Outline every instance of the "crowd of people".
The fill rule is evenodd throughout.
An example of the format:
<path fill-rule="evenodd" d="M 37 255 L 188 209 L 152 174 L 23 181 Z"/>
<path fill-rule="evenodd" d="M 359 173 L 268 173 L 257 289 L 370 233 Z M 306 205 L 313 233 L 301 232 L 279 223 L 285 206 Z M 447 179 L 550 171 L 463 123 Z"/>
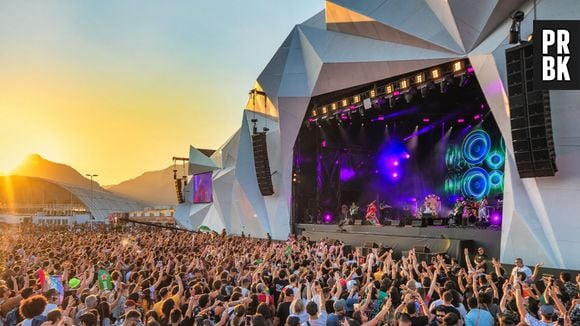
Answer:
<path fill-rule="evenodd" d="M 397 325 L 401 326 L 452 325 L 580 325 L 579 276 L 566 273 L 554 276 L 541 276 L 541 263 L 530 269 L 519 259 L 510 273 L 495 258 L 487 258 L 483 247 L 472 253 L 466 249 L 463 267 L 454 259 L 440 255 L 429 261 L 419 261 L 413 250 L 402 256 L 390 250 L 372 249 L 365 253 L 334 241 L 313 242 L 291 236 L 287 241 L 276 241 L 211 233 L 195 233 L 146 227 L 127 227 L 121 230 L 104 226 L 97 229 L 29 226 L 2 232 L 0 248 L 0 325 L 82 325 L 87 326 L 104 325 L 233 325 L 304 325 L 308 326 L 329 325 Z"/>

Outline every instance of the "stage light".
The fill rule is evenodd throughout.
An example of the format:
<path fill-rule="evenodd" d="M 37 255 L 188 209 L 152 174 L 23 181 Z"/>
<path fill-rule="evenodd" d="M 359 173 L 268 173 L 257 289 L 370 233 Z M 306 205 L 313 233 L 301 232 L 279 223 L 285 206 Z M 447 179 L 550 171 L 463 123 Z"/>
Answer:
<path fill-rule="evenodd" d="M 441 73 L 439 68 L 438 68 L 431 70 L 430 74 L 432 79 L 436 79 L 435 80 L 440 78 L 441 77 Z"/>
<path fill-rule="evenodd" d="M 424 74 L 422 73 L 415 75 L 415 83 L 418 84 L 423 83 L 424 81 Z"/>
<path fill-rule="evenodd" d="M 467 85 L 469 81 L 469 75 L 463 74 L 465 75 L 461 75 L 459 85 L 459 87 L 463 87 Z"/>
<path fill-rule="evenodd" d="M 396 103 L 396 98 L 392 97 L 390 97 L 389 100 L 389 106 L 391 109 L 394 108 L 394 107 Z"/>
<path fill-rule="evenodd" d="M 410 158 L 410 154 L 406 153 L 408 154 L 405 154 L 405 158 L 408 159 Z"/>
<path fill-rule="evenodd" d="M 372 89 L 369 94 L 371 98 L 374 98 L 376 95 L 376 91 L 373 89 Z"/>
<path fill-rule="evenodd" d="M 405 89 L 409 87 L 409 80 L 407 79 L 402 79 L 400 83 L 400 87 L 401 89 Z"/>
<path fill-rule="evenodd" d="M 393 172 L 392 175 L 393 178 L 398 178 L 399 174 L 397 172 Z"/>
<path fill-rule="evenodd" d="M 461 118 L 457 120 L 457 123 L 464 123 L 465 121 L 465 120 Z"/>
<path fill-rule="evenodd" d="M 463 70 L 464 69 L 464 65 L 463 61 L 457 61 L 453 63 L 452 69 L 453 73 L 457 73 Z"/>
<path fill-rule="evenodd" d="M 442 93 L 446 93 L 448 89 L 449 85 L 451 85 L 453 82 L 453 78 L 450 76 L 446 76 L 440 83 L 440 92 Z"/>
<path fill-rule="evenodd" d="M 422 121 L 427 123 L 431 121 L 430 120 L 429 118 L 423 118 Z"/>
<path fill-rule="evenodd" d="M 332 215 L 330 213 L 326 213 L 324 216 L 324 222 L 326 223 L 330 223 L 332 220 Z"/>
<path fill-rule="evenodd" d="M 474 120 L 479 120 L 481 117 L 481 115 L 477 114 L 479 115 L 475 115 L 474 118 Z"/>
<path fill-rule="evenodd" d="M 328 108 L 324 107 L 322 109 L 322 114 L 326 114 L 327 113 L 327 109 Z"/>
<path fill-rule="evenodd" d="M 511 17 L 512 19 L 512 24 L 510 28 L 509 35 L 509 44 L 517 44 L 521 42 L 520 27 L 520 25 L 524 18 L 524 14 L 523 12 L 518 10 L 518 11 L 514 12 Z"/>
<path fill-rule="evenodd" d="M 317 114 L 317 113 L 316 109 L 313 109 L 312 112 L 312 116 L 316 116 Z"/>
<path fill-rule="evenodd" d="M 404 94 L 404 97 L 407 103 L 411 103 L 414 97 L 414 96 L 417 92 L 415 88 L 411 88 L 408 92 Z"/>
<path fill-rule="evenodd" d="M 358 96 L 354 96 L 353 99 L 353 103 L 357 103 L 360 102 L 360 96 L 356 95 Z"/>
<path fill-rule="evenodd" d="M 348 100 L 347 99 L 343 99 L 342 102 L 342 106 L 345 107 L 348 105 Z"/>
<path fill-rule="evenodd" d="M 336 103 L 333 103 L 331 106 L 331 107 L 333 111 L 337 109 L 337 107 Z"/>
<path fill-rule="evenodd" d="M 399 162 L 398 161 L 394 161 L 393 164 L 395 166 L 399 166 Z"/>
<path fill-rule="evenodd" d="M 393 93 L 394 91 L 394 85 L 392 84 L 390 84 L 386 86 L 385 89 L 386 94 L 389 95 Z"/>

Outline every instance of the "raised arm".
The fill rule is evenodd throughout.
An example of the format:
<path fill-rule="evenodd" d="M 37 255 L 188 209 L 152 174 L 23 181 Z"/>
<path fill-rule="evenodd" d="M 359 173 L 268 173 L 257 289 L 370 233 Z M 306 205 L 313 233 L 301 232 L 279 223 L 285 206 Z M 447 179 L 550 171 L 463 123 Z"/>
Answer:
<path fill-rule="evenodd" d="M 516 303 L 519 315 L 520 315 L 520 321 L 524 321 L 526 317 L 526 310 L 525 310 L 523 302 L 524 300 L 522 296 L 522 287 L 520 283 L 519 282 L 516 286 L 515 292 L 516 298 Z"/>
<path fill-rule="evenodd" d="M 543 265 L 543 263 L 539 263 L 535 265 L 533 273 L 531 277 L 531 281 L 534 282 L 537 278 L 540 272 L 541 268 Z"/>

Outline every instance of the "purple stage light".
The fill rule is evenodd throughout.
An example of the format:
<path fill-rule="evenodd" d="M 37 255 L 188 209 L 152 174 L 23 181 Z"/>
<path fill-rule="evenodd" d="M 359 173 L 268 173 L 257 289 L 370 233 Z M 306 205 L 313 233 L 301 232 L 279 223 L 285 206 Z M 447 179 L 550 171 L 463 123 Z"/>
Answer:
<path fill-rule="evenodd" d="M 410 197 L 410 201 L 413 202 L 417 202 L 417 198 L 412 197 L 411 199 Z"/>
<path fill-rule="evenodd" d="M 348 116 L 343 114 L 342 116 L 341 114 L 341 120 L 348 120 L 349 119 Z"/>
<path fill-rule="evenodd" d="M 463 119 L 459 119 L 458 118 L 457 123 L 463 123 L 466 121 Z"/>
<path fill-rule="evenodd" d="M 339 164 L 339 160 L 336 160 L 335 163 L 337 166 Z"/>
<path fill-rule="evenodd" d="M 480 109 L 484 109 L 485 107 L 486 106 L 482 103 L 480 106 Z"/>
<path fill-rule="evenodd" d="M 492 213 L 491 220 L 491 224 L 496 224 L 496 225 L 500 224 L 501 220 L 501 217 L 499 213 L 494 213 L 493 215 Z"/>
<path fill-rule="evenodd" d="M 398 174 L 399 173 L 396 172 L 392 173 L 392 177 L 395 178 L 399 177 L 398 176 Z"/>
<path fill-rule="evenodd" d="M 406 153 L 408 154 L 405 154 L 405 158 L 408 159 L 410 158 L 410 154 Z"/>
<path fill-rule="evenodd" d="M 332 220 L 332 215 L 329 213 L 328 213 L 324 215 L 324 222 L 327 223 L 331 222 Z"/>
<path fill-rule="evenodd" d="M 481 117 L 481 115 L 477 114 L 479 115 L 475 115 L 474 118 L 476 120 L 480 119 Z"/>
<path fill-rule="evenodd" d="M 392 94 L 395 96 L 399 96 L 400 95 L 400 91 L 396 91 Z"/>
<path fill-rule="evenodd" d="M 322 140 L 321 144 L 323 148 L 326 148 L 327 144 L 327 141 L 326 140 Z"/>
<path fill-rule="evenodd" d="M 382 121 L 386 118 L 384 116 L 380 116 L 376 119 L 379 121 Z"/>
<path fill-rule="evenodd" d="M 428 118 L 423 118 L 422 121 L 424 122 L 428 122 L 426 123 L 430 122 L 430 119 Z"/>
<path fill-rule="evenodd" d="M 399 162 L 398 161 L 394 161 L 393 164 L 394 166 L 398 166 L 399 164 Z"/>
<path fill-rule="evenodd" d="M 474 72 L 474 68 L 472 67 L 468 67 L 466 70 L 467 73 L 473 73 Z"/>
<path fill-rule="evenodd" d="M 353 169 L 347 168 L 345 168 L 340 170 L 340 180 L 343 181 L 347 181 L 351 179 L 355 176 L 355 172 Z"/>

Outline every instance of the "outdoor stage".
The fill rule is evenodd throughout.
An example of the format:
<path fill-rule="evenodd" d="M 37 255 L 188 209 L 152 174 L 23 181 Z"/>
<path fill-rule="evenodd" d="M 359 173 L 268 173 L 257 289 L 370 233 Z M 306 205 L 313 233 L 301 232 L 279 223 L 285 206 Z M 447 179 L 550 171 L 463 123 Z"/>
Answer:
<path fill-rule="evenodd" d="M 339 240 L 354 247 L 363 247 L 365 243 L 373 242 L 382 244 L 393 249 L 397 255 L 416 246 L 427 246 L 431 252 L 446 252 L 449 256 L 463 259 L 463 248 L 470 248 L 471 252 L 479 246 L 485 248 L 487 257 L 500 257 L 501 231 L 494 229 L 460 228 L 451 228 L 434 226 L 426 227 L 411 227 L 383 226 L 379 227 L 367 225 L 345 225 L 346 232 L 340 232 L 337 225 L 327 224 L 295 224 L 295 230 L 296 234 L 309 237 L 313 242 L 324 238 Z"/>

